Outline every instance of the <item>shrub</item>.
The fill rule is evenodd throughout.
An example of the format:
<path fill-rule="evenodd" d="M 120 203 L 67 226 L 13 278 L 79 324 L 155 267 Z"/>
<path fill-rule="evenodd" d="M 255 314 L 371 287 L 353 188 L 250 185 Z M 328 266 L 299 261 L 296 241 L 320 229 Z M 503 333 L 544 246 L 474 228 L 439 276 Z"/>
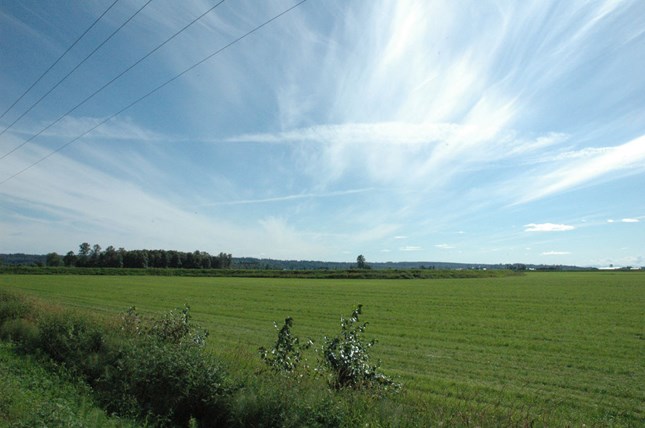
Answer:
<path fill-rule="evenodd" d="M 51 361 L 61 364 L 73 375 L 80 375 L 95 389 L 99 400 L 109 411 L 124 416 L 137 417 L 152 425 L 163 426 L 187 426 L 195 422 L 205 427 L 221 424 L 228 420 L 228 398 L 231 390 L 226 372 L 216 360 L 202 349 L 208 332 L 191 325 L 189 306 L 163 314 L 159 319 L 144 323 L 133 306 L 122 316 L 122 329 L 109 332 L 87 318 L 68 312 L 46 312 L 37 318 L 34 322 L 11 315 L 0 327 L 0 338 L 13 340 L 22 352 L 47 356 Z M 0 294 L 0 307 L 18 307 L 13 300 Z M 23 314 L 13 309 L 5 314 Z"/>
<path fill-rule="evenodd" d="M 79 315 L 68 313 L 53 313 L 42 316 L 38 323 L 40 332 L 39 343 L 39 348 L 54 361 L 62 363 L 71 369 L 91 380 L 97 369 L 97 359 L 105 353 L 104 342 L 105 331 Z"/>
<path fill-rule="evenodd" d="M 214 358 L 202 349 L 208 332 L 192 325 L 188 305 L 183 308 L 171 311 L 146 324 L 132 306 L 122 317 L 121 336 L 108 341 L 108 347 L 112 348 L 112 362 L 105 367 L 95 386 L 101 401 L 107 409 L 120 415 L 145 419 L 161 426 L 188 426 L 193 418 L 201 427 L 221 423 L 227 416 L 227 396 L 230 391 L 226 372 Z"/>
<path fill-rule="evenodd" d="M 0 325 L 0 339 L 4 341 L 10 341 L 17 344 L 17 350 L 22 353 L 29 354 L 34 353 L 39 348 L 40 332 L 37 326 L 31 321 L 24 319 L 9 319 Z"/>
<path fill-rule="evenodd" d="M 200 426 L 221 421 L 226 415 L 225 397 L 229 390 L 223 368 L 200 348 L 193 344 L 183 343 L 177 344 L 164 342 L 155 337 L 143 337 L 127 342 L 120 350 L 119 356 L 113 365 L 107 368 L 95 387 L 108 410 L 126 416 L 136 416 L 140 418 L 152 417 L 159 425 L 188 426 L 190 419 L 194 418 L 201 422 Z"/>
<path fill-rule="evenodd" d="M 271 351 L 267 351 L 264 347 L 259 348 L 260 357 L 266 364 L 274 370 L 280 372 L 291 372 L 297 369 L 302 359 L 302 350 L 308 349 L 313 343 L 310 339 L 305 345 L 300 345 L 299 338 L 291 334 L 291 328 L 293 325 L 293 318 L 289 317 L 285 319 L 284 326 L 278 330 L 278 325 L 274 322 L 274 326 L 278 333 L 278 338 Z"/>
<path fill-rule="evenodd" d="M 0 339 L 6 341 L 12 341 L 16 343 L 22 344 L 21 351 L 26 352 L 30 352 L 37 348 L 36 342 L 39 336 L 39 332 L 37 326 L 31 321 L 23 319 L 31 314 L 31 306 L 21 297 L 0 290 Z"/>
<path fill-rule="evenodd" d="M 21 298 L 15 295 L 5 292 L 0 292 L 0 325 L 2 325 L 5 321 L 18 319 L 27 316 L 30 311 L 30 306 Z"/>
<path fill-rule="evenodd" d="M 130 336 L 134 336 L 138 335 L 142 333 L 142 320 L 136 310 L 136 306 L 132 306 L 125 311 L 121 316 L 121 331 L 126 335 Z"/>
<path fill-rule="evenodd" d="M 190 324 L 190 307 L 185 304 L 183 309 L 172 310 L 165 314 L 158 320 L 153 323 L 150 329 L 147 333 L 152 335 L 164 342 L 178 344 L 187 341 L 200 346 L 203 346 L 208 335 L 208 331 L 195 327 Z"/>
<path fill-rule="evenodd" d="M 358 305 L 349 319 L 341 317 L 341 329 L 338 335 L 331 338 L 325 336 L 322 351 L 322 367 L 328 369 L 331 373 L 331 384 L 335 389 L 350 388 L 360 389 L 365 388 L 398 389 L 399 385 L 383 374 L 379 372 L 379 364 L 370 364 L 369 349 L 374 345 L 375 341 L 365 341 L 362 337 L 368 323 L 359 323 L 359 317 L 362 313 L 362 305 Z"/>

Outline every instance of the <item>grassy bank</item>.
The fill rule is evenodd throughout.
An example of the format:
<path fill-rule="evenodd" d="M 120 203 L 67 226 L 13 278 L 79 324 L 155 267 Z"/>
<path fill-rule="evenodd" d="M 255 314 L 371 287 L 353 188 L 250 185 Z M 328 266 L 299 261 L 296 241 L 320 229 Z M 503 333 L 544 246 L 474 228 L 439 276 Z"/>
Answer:
<path fill-rule="evenodd" d="M 38 426 L 61 427 L 137 427 L 134 422 L 108 416 L 95 402 L 90 389 L 83 383 L 56 367 L 29 356 L 18 356 L 13 346 L 7 343 L 0 343 L 0 413 L 0 427 L 34 427 Z"/>

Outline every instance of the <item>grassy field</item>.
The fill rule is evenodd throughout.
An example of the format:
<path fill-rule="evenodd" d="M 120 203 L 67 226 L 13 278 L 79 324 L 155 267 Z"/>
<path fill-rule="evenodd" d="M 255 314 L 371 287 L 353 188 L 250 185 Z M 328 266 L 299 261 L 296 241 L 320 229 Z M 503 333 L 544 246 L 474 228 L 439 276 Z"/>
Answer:
<path fill-rule="evenodd" d="M 0 275 L 0 288 L 18 290 L 54 303 L 111 316 L 134 305 L 144 314 L 160 313 L 188 303 L 195 320 L 210 331 L 209 346 L 214 352 L 250 368 L 260 365 L 256 350 L 260 346 L 271 346 L 276 338 L 272 323 L 291 315 L 295 319 L 294 334 L 311 338 L 316 342 L 338 330 L 340 316 L 349 316 L 355 304 L 364 304 L 364 320 L 370 322 L 366 334 L 379 340 L 372 354 L 382 360 L 382 369 L 406 385 L 401 399 L 436 420 L 465 425 L 495 420 L 518 426 L 531 422 L 550 425 L 608 425 L 639 426 L 645 421 L 645 274 L 638 272 L 601 272 L 593 273 L 532 273 L 519 277 L 433 280 L 313 280 L 291 279 Z"/>

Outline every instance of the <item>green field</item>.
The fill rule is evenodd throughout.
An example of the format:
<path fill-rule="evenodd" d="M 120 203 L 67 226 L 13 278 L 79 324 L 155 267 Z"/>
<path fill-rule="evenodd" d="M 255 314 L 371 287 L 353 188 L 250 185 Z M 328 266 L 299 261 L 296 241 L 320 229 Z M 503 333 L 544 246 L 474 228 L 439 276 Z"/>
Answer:
<path fill-rule="evenodd" d="M 188 303 L 195 320 L 210 331 L 209 346 L 214 353 L 246 362 L 247 367 L 261 364 L 255 350 L 260 346 L 271 346 L 275 338 L 273 323 L 291 315 L 295 321 L 294 334 L 319 342 L 323 336 L 337 333 L 340 316 L 348 316 L 355 304 L 364 304 L 364 320 L 370 322 L 366 334 L 379 340 L 372 354 L 382 360 L 382 370 L 402 382 L 405 389 L 400 398 L 419 411 L 430 414 L 438 421 L 471 424 L 494 419 L 516 425 L 532 422 L 550 425 L 612 425 L 637 426 L 645 424 L 645 278 L 642 272 L 593 272 L 584 273 L 531 273 L 519 277 L 431 280 L 312 280 L 295 279 L 6 275 L 0 277 L 0 288 L 16 290 L 62 305 L 112 316 L 134 305 L 144 314 L 160 313 Z"/>

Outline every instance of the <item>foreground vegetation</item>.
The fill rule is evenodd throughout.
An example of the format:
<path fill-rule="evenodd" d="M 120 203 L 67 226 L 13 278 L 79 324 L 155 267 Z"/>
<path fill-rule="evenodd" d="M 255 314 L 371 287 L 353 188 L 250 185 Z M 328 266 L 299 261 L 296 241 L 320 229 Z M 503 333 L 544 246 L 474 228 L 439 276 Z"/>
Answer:
<path fill-rule="evenodd" d="M 371 411 L 377 402 L 381 405 L 389 392 L 398 390 L 398 385 L 378 371 L 378 365 L 371 364 L 367 351 L 375 342 L 364 342 L 362 336 L 367 324 L 358 322 L 361 306 L 354 310 L 350 318 L 342 322 L 341 333 L 320 349 L 325 354 L 315 371 L 293 363 L 294 349 L 291 345 L 299 341 L 289 334 L 290 323 L 285 324 L 271 352 L 272 359 L 264 359 L 273 370 L 253 373 L 255 378 L 241 372 L 235 379 L 217 357 L 203 349 L 208 332 L 192 324 L 189 306 L 168 312 L 155 319 L 143 319 L 132 306 L 118 320 L 100 319 L 0 290 L 0 339 L 12 343 L 15 351 L 27 358 L 23 367 L 7 345 L 0 345 L 0 369 L 12 372 L 6 378 L 7 383 L 0 391 L 0 419 L 10 426 L 128 426 L 133 419 L 146 426 L 212 427 L 221 426 L 351 426 L 370 419 L 380 426 L 383 416 Z M 108 418 L 95 402 L 113 417 Z M 17 374 L 11 365 L 20 367 Z"/>
<path fill-rule="evenodd" d="M 585 425 L 639 426 L 645 418 L 645 368 L 643 362 L 643 309 L 645 302 L 645 275 L 640 272 L 601 272 L 593 273 L 532 273 L 515 277 L 418 281 L 380 280 L 319 280 L 231 278 L 197 278 L 0 275 L 0 288 L 21 292 L 109 320 L 135 304 L 143 316 L 153 317 L 188 302 L 195 320 L 211 332 L 205 349 L 225 365 L 228 379 L 237 387 L 226 407 L 242 426 L 279 416 L 277 425 L 302 424 L 304 415 L 319 415 L 308 424 L 353 426 L 366 418 L 376 425 L 448 424 L 453 425 Z M 323 336 L 338 329 L 338 319 L 361 302 L 368 315 L 370 336 L 378 340 L 372 351 L 375 360 L 381 359 L 384 373 L 404 385 L 403 392 L 388 398 L 321 386 L 320 379 L 285 377 L 267 370 L 257 352 L 258 346 L 271 347 L 272 323 L 293 316 L 292 334 L 324 344 Z M 313 349 L 302 350 L 302 357 L 314 363 L 318 358 Z M 337 415 L 338 419 L 325 419 L 324 415 Z"/>
<path fill-rule="evenodd" d="M 0 343 L 0 413 L 0 425 L 17 428 L 22 427 L 129 427 L 137 426 L 134 422 L 109 416 L 96 404 L 89 387 L 53 364 L 44 364 L 41 360 L 28 356 L 18 356 L 12 344 Z"/>

